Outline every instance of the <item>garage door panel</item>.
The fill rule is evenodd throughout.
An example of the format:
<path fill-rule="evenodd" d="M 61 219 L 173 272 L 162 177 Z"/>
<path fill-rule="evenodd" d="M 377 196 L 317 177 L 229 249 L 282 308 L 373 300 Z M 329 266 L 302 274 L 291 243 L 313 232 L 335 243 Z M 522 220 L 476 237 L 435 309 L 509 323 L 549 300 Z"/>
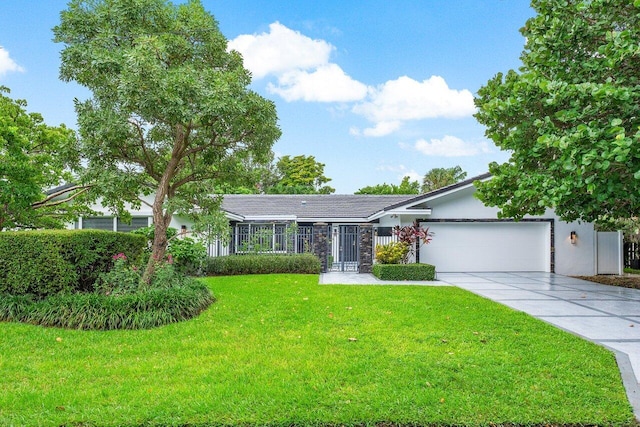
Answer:
<path fill-rule="evenodd" d="M 421 247 L 420 261 L 435 265 L 438 272 L 483 271 L 549 271 L 549 223 L 511 223 L 497 222 L 495 223 L 424 223 L 435 233 L 431 244 Z"/>

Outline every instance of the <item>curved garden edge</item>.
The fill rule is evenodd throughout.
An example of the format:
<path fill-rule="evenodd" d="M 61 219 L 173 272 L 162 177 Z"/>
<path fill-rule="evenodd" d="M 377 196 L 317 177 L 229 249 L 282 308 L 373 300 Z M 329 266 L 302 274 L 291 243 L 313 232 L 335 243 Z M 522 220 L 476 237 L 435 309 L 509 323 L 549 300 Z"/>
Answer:
<path fill-rule="evenodd" d="M 214 302 L 215 298 L 208 287 L 200 281 L 194 279 L 180 285 L 167 288 L 157 288 L 129 294 L 117 295 L 105 295 L 97 293 L 72 293 L 55 295 L 42 299 L 37 299 L 30 295 L 19 296 L 0 293 L 0 321 L 8 321 L 70 329 L 90 330 L 147 329 L 187 320 L 197 316 Z"/>

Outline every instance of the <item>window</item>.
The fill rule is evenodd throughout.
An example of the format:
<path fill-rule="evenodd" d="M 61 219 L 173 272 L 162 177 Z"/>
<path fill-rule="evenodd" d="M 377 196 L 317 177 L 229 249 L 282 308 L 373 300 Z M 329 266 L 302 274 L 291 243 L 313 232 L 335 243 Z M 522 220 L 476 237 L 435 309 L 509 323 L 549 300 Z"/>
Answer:
<path fill-rule="evenodd" d="M 114 230 L 114 217 L 84 217 L 82 220 L 82 229 L 95 229 L 111 231 L 128 232 L 135 230 L 139 228 L 148 226 L 148 217 L 133 217 L 130 224 L 126 223 L 118 217 Z"/>
<path fill-rule="evenodd" d="M 117 232 L 130 232 L 137 229 L 148 226 L 148 217 L 133 217 L 130 224 L 126 223 L 119 218 L 118 217 L 117 224 Z"/>
<path fill-rule="evenodd" d="M 82 229 L 95 229 L 113 231 L 114 226 L 112 217 L 87 217 L 82 219 Z"/>
<path fill-rule="evenodd" d="M 377 236 L 382 237 L 387 237 L 392 236 L 392 227 L 377 227 Z"/>

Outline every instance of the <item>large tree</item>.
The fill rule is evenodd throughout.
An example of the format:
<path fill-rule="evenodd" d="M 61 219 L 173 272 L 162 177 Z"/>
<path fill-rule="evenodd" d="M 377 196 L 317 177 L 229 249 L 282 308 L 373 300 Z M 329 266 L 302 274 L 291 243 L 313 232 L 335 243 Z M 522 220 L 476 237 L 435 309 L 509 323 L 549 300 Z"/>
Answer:
<path fill-rule="evenodd" d="M 502 216 L 520 218 L 526 214 L 541 214 L 549 206 L 566 220 L 595 220 L 602 217 L 627 218 L 640 215 L 640 0 L 533 0 L 532 5 L 537 15 L 526 22 L 521 31 L 526 40 L 521 69 L 497 75 L 479 90 L 476 104 L 479 109 L 476 118 L 487 127 L 486 134 L 501 148 L 511 152 L 511 159 L 503 164 L 492 163 L 489 167 L 494 179 L 478 184 L 478 195 L 485 203 L 500 207 Z"/>
<path fill-rule="evenodd" d="M 468 174 L 459 166 L 448 168 L 433 168 L 424 175 L 421 190 L 424 194 L 425 193 L 450 185 L 454 184 L 465 179 Z"/>
<path fill-rule="evenodd" d="M 367 186 L 359 189 L 353 194 L 391 195 L 405 195 L 420 194 L 420 185 L 418 181 L 411 181 L 409 176 L 405 176 L 399 185 L 385 183 L 372 186 Z"/>
<path fill-rule="evenodd" d="M 335 189 L 325 184 L 332 180 L 324 175 L 324 170 L 325 164 L 318 162 L 314 156 L 301 155 L 293 157 L 286 155 L 279 158 L 276 164 L 275 173 L 277 177 L 277 181 L 272 180 L 272 185 L 265 185 L 264 192 L 270 194 L 329 194 L 335 192 Z"/>
<path fill-rule="evenodd" d="M 59 228 L 85 210 L 86 206 L 78 201 L 87 188 L 79 185 L 60 186 L 61 183 L 73 180 L 72 172 L 79 166 L 75 133 L 63 125 L 57 126 L 47 126 L 40 114 L 26 112 L 27 103 L 23 100 L 15 100 L 5 95 L 10 93 L 8 88 L 0 86 L 0 230 L 27 228 Z M 49 191 L 56 187 L 57 191 Z"/>
<path fill-rule="evenodd" d="M 167 245 L 167 229 L 174 214 L 186 215 L 201 224 L 214 218 L 219 209 L 219 200 L 214 193 L 221 183 L 232 182 L 243 176 L 243 161 L 251 157 L 255 161 L 267 161 L 272 145 L 280 136 L 274 104 L 249 90 L 250 74 L 244 67 L 239 53 L 227 50 L 227 42 L 213 16 L 196 0 L 175 6 L 165 0 L 70 0 L 67 10 L 62 11 L 60 24 L 54 28 L 55 41 L 64 44 L 60 74 L 64 81 L 75 81 L 91 90 L 94 97 L 84 102 L 76 101 L 82 154 L 87 158 L 87 169 L 82 180 L 93 183 L 104 204 L 112 208 L 116 214 L 123 214 L 126 201 L 135 207 L 147 203 L 152 209 L 155 229 L 152 254 L 143 279 L 149 280 L 155 269 L 155 264 L 164 258 Z M 154 202 L 148 203 L 140 196 L 152 194 Z"/>

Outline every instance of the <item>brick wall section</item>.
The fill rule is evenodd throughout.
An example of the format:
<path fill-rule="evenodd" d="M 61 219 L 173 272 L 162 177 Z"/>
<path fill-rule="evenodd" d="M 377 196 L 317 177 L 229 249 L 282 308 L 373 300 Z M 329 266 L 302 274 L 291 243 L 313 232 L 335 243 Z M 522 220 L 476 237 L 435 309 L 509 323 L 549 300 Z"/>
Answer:
<path fill-rule="evenodd" d="M 371 273 L 373 262 L 373 228 L 372 224 L 367 223 L 363 224 L 360 224 L 359 229 L 360 234 L 359 237 L 359 273 Z"/>
<path fill-rule="evenodd" d="M 328 241 L 328 223 L 313 223 L 313 253 L 320 259 L 321 267 L 321 272 L 326 273 L 328 270 L 327 262 L 328 264 L 328 250 L 329 246 Z"/>

